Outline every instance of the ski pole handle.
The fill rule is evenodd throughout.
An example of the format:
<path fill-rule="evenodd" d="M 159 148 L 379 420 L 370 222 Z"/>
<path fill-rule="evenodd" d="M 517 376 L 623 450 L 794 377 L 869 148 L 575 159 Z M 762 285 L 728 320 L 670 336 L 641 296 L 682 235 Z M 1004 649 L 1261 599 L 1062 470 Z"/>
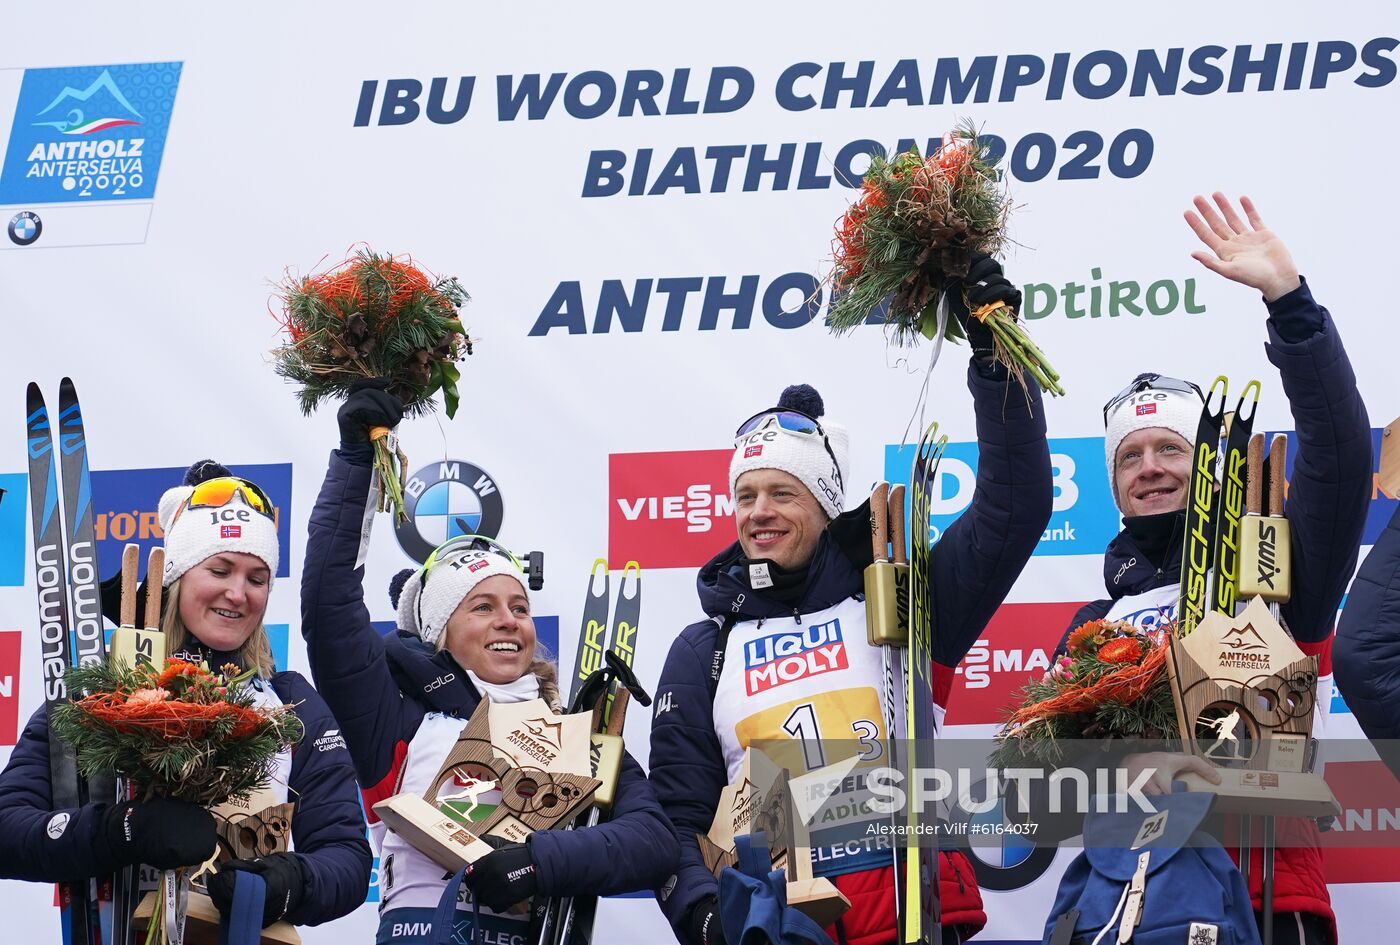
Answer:
<path fill-rule="evenodd" d="M 879 562 L 888 561 L 889 528 L 888 517 L 888 503 L 889 483 L 881 482 L 875 486 L 870 498 L 870 510 L 872 529 L 872 542 L 874 561 Z"/>
<path fill-rule="evenodd" d="M 1276 434 L 1272 442 L 1269 457 L 1270 485 L 1268 515 L 1282 516 L 1284 511 L 1286 484 L 1287 439 L 1285 434 Z"/>
<path fill-rule="evenodd" d="M 130 542 L 123 549 L 121 572 L 120 622 L 123 627 L 136 627 L 137 595 L 139 559 L 139 546 Z"/>
<path fill-rule="evenodd" d="M 1247 449 L 1246 508 L 1246 514 L 1258 515 L 1263 513 L 1263 459 L 1264 433 L 1256 433 L 1251 436 Z"/>
<path fill-rule="evenodd" d="M 891 535 L 892 559 L 896 564 L 908 565 L 905 530 L 905 498 L 906 486 L 901 483 L 892 486 L 889 493 L 888 506 L 889 527 Z"/>
<path fill-rule="evenodd" d="M 149 631 L 158 630 L 161 624 L 161 611 L 163 587 L 163 577 L 165 553 L 162 547 L 153 547 L 148 554 L 144 627 Z"/>

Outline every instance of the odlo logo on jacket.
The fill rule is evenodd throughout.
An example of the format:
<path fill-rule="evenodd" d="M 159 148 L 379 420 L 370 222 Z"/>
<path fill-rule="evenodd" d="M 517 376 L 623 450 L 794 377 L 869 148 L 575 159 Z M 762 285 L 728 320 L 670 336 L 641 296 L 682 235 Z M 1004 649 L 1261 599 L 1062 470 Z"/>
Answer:
<path fill-rule="evenodd" d="M 805 626 L 793 631 L 767 636 L 750 641 L 744 645 L 746 693 L 751 696 L 775 687 L 828 672 L 847 669 L 848 661 L 839 619 L 825 623 Z"/>

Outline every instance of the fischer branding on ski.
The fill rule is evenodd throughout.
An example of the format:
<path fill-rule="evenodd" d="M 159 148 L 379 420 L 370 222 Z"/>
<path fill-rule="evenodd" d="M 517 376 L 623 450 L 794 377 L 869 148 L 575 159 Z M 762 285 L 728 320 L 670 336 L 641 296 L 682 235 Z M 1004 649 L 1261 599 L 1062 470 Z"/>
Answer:
<path fill-rule="evenodd" d="M 1178 620 L 1178 635 L 1183 636 L 1191 632 L 1205 615 L 1209 577 L 1212 564 L 1212 545 L 1215 534 L 1215 517 L 1219 501 L 1216 489 L 1216 469 L 1228 382 L 1224 375 L 1215 379 L 1207 393 L 1198 427 L 1187 499 Z M 1219 404 L 1213 410 L 1211 404 L 1218 391 Z"/>
<path fill-rule="evenodd" d="M 1213 596 L 1213 609 L 1234 617 L 1238 600 L 1242 536 L 1242 515 L 1245 496 L 1248 461 L 1248 447 L 1254 418 L 1257 412 L 1260 383 L 1256 379 L 1245 386 L 1229 426 L 1221 471 L 1221 486 L 1218 501 L 1219 512 L 1213 557 L 1215 565 Z M 1243 414 L 1247 400 L 1249 411 L 1247 417 Z"/>

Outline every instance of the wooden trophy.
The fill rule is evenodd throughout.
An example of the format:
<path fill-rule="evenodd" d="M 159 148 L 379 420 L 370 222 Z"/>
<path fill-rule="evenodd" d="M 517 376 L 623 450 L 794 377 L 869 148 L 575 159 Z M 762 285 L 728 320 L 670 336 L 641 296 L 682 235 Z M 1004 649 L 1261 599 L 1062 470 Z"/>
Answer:
<path fill-rule="evenodd" d="M 834 923 L 850 906 L 849 900 L 826 878 L 812 876 L 811 849 L 807 826 L 801 818 L 795 816 L 788 772 L 775 766 L 761 752 L 755 753 L 750 749 L 745 751 L 739 779 L 722 790 L 714 821 L 708 834 L 696 834 L 706 864 L 717 876 L 724 868 L 736 865 L 735 836 L 762 832 L 774 869 L 785 870 L 787 903 L 825 927 Z"/>
<path fill-rule="evenodd" d="M 490 853 L 494 848 L 479 838 L 489 835 L 520 843 L 534 830 L 547 829 L 574 817 L 592 798 L 601 782 L 590 776 L 590 713 L 558 715 L 541 699 L 523 703 L 495 705 L 483 698 L 424 795 L 398 794 L 374 805 L 374 811 L 389 828 L 439 865 L 454 872 Z M 479 819 L 472 815 L 485 794 L 499 790 L 501 799 L 490 813 Z M 440 795 L 440 790 L 451 780 L 459 790 Z"/>
<path fill-rule="evenodd" d="M 1383 430 L 1377 486 L 1390 498 L 1400 498 L 1400 417 Z"/>

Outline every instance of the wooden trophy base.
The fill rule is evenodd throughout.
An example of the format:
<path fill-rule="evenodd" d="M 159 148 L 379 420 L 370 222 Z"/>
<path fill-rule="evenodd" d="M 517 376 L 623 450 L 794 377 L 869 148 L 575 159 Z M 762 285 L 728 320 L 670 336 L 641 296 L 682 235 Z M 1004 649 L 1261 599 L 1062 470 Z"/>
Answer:
<path fill-rule="evenodd" d="M 788 905 L 798 910 L 824 928 L 833 925 L 850 907 L 849 900 L 825 876 L 787 882 L 786 891 Z"/>
<path fill-rule="evenodd" d="M 1217 768 L 1216 773 L 1222 778 L 1219 785 L 1211 784 L 1202 777 L 1191 773 L 1179 773 L 1176 778 L 1187 783 L 1189 791 L 1216 794 L 1214 810 L 1221 813 L 1250 814 L 1269 816 L 1330 817 L 1340 814 L 1340 806 L 1326 782 L 1320 775 L 1295 772 L 1283 772 L 1225 768 Z"/>
<path fill-rule="evenodd" d="M 220 945 L 220 914 L 208 896 L 192 891 L 188 894 L 184 939 L 185 945 Z M 295 928 L 284 920 L 261 930 L 260 945 L 300 945 L 301 939 Z M 144 930 L 149 924 L 158 893 L 152 891 L 144 897 L 134 913 L 135 925 Z"/>

